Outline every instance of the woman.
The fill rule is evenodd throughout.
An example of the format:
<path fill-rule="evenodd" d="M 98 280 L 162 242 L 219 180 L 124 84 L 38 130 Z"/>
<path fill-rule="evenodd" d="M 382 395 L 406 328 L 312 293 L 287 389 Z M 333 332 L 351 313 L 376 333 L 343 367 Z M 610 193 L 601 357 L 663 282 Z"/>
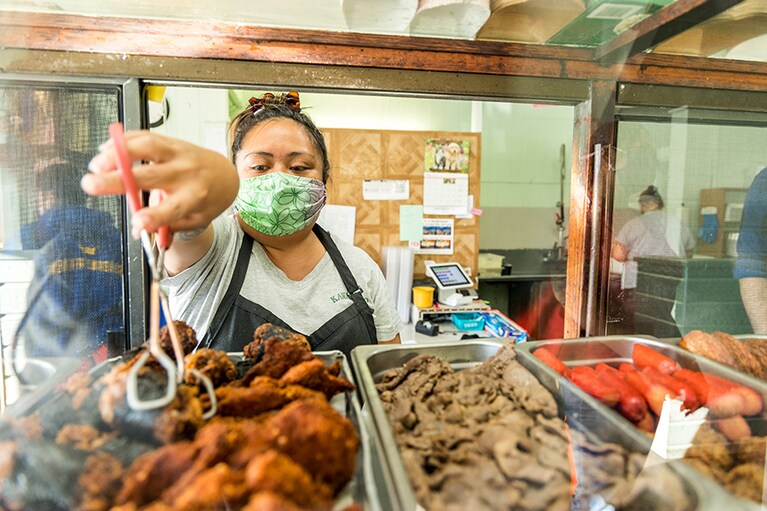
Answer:
<path fill-rule="evenodd" d="M 640 194 L 639 203 L 641 214 L 627 222 L 620 231 L 612 247 L 611 256 L 618 261 L 624 263 L 621 284 L 621 291 L 613 290 L 613 295 L 623 296 L 623 333 L 645 333 L 663 337 L 675 337 L 680 335 L 671 313 L 675 299 L 675 289 L 661 300 L 652 300 L 643 305 L 643 316 L 655 318 L 653 325 L 649 327 L 635 324 L 635 311 L 638 304 L 635 304 L 634 290 L 637 286 L 637 269 L 636 258 L 649 256 L 683 258 L 695 247 L 695 241 L 687 227 L 681 219 L 664 211 L 664 202 L 656 187 L 651 185 Z M 620 313 L 609 314 L 620 317 Z"/>
<path fill-rule="evenodd" d="M 147 132 L 126 133 L 127 147 L 133 160 L 148 160 L 155 164 L 134 169 L 139 187 L 164 190 L 164 200 L 133 215 L 132 222 L 134 237 L 143 227 L 152 232 L 162 225 L 169 225 L 177 234 L 164 259 L 168 278 L 162 282 L 169 289 L 174 317 L 184 320 L 198 332 L 201 346 L 236 352 L 251 340 L 254 328 L 267 321 L 305 334 L 315 350 L 340 349 L 348 354 L 355 345 L 399 341 L 400 320 L 379 268 L 365 252 L 334 238 L 315 224 L 325 200 L 329 164 L 323 136 L 301 109 L 296 93 L 276 97 L 268 94 L 261 99 L 251 98 L 251 105 L 233 120 L 231 128 L 233 166 L 216 152 Z M 90 164 L 92 173 L 84 178 L 81 186 L 91 194 L 119 193 L 123 190 L 119 174 L 115 172 L 115 153 L 111 142 L 107 142 Z M 234 201 L 236 214 L 220 216 Z"/>

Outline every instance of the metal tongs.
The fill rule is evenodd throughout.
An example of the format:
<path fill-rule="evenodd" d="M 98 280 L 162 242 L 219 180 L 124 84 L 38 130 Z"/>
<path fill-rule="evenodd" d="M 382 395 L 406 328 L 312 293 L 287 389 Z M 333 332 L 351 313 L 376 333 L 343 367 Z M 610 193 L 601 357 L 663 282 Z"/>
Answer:
<path fill-rule="evenodd" d="M 134 410 L 149 410 L 163 407 L 172 402 L 176 395 L 178 384 L 182 383 L 185 377 L 184 352 L 171 313 L 168 297 L 160 285 L 160 276 L 163 268 L 165 251 L 169 248 L 172 238 L 172 234 L 168 226 L 163 226 L 158 229 L 156 239 L 158 251 L 156 257 L 153 244 L 147 231 L 143 228 L 140 233 L 140 240 L 146 256 L 151 275 L 150 296 L 150 333 L 146 349 L 128 372 L 126 395 L 128 406 Z M 122 123 L 115 122 L 108 127 L 117 155 L 117 160 L 130 209 L 133 214 L 143 207 L 138 187 L 132 169 L 132 163 L 128 155 Z M 150 356 L 154 357 L 167 373 L 167 387 L 164 397 L 141 401 L 138 390 L 138 373 L 147 362 Z M 217 404 L 213 384 L 209 378 L 195 368 L 188 371 L 202 382 L 210 398 L 211 408 L 202 416 L 207 420 L 216 414 Z M 165 317 L 175 358 L 175 363 L 159 345 L 160 318 L 160 307 Z"/>

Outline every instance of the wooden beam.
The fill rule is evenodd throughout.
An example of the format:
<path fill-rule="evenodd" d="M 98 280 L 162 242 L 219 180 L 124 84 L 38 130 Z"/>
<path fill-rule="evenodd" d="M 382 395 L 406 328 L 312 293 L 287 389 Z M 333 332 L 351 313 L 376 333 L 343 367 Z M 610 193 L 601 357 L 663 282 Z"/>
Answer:
<path fill-rule="evenodd" d="M 701 23 L 717 15 L 743 0 L 678 0 L 662 9 L 594 49 L 594 60 L 603 63 L 616 63 L 623 62 L 633 55 L 644 51 Z"/>
<path fill-rule="evenodd" d="M 600 335 L 605 335 L 609 287 L 609 273 L 614 177 L 615 117 L 615 107 L 617 92 L 617 83 L 608 81 L 592 81 L 588 99 L 576 106 L 571 181 L 571 191 L 565 311 L 565 338 Z"/>
<path fill-rule="evenodd" d="M 143 57 L 253 62 L 410 71 L 541 78 L 588 81 L 595 79 L 647 84 L 678 85 L 711 89 L 767 90 L 767 62 L 746 62 L 664 55 L 641 54 L 622 64 L 606 65 L 591 61 L 592 53 L 589 49 L 481 41 L 475 41 L 269 28 L 174 20 L 140 20 L 53 14 L 7 12 L 0 17 L 0 48 L 24 50 L 61 51 L 103 55 L 121 61 Z M 248 77 L 249 81 L 258 83 L 260 77 Z"/>

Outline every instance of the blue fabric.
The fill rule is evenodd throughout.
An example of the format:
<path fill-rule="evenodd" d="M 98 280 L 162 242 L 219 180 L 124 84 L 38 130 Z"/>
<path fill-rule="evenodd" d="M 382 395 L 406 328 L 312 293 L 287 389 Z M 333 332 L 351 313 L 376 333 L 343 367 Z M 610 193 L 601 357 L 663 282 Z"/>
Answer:
<path fill-rule="evenodd" d="M 92 351 L 105 341 L 107 332 L 123 330 L 122 298 L 123 294 L 122 238 L 109 213 L 78 206 L 63 206 L 46 211 L 28 232 L 33 233 L 31 237 L 42 246 L 35 259 L 35 280 L 30 290 L 41 295 L 37 303 L 31 304 L 30 317 L 32 332 L 47 332 L 46 339 L 31 339 L 31 344 L 40 348 L 30 350 L 33 354 Z M 70 346 L 73 338 L 73 328 L 86 333 L 78 338 L 90 338 L 86 345 Z"/>
<path fill-rule="evenodd" d="M 736 279 L 754 277 L 767 278 L 767 169 L 765 166 L 756 177 L 749 188 L 744 205 L 737 247 L 738 257 L 734 267 L 733 274 Z"/>
<path fill-rule="evenodd" d="M 704 214 L 702 217 L 702 224 L 697 233 L 699 240 L 706 244 L 714 244 L 717 238 L 719 224 L 716 214 Z"/>

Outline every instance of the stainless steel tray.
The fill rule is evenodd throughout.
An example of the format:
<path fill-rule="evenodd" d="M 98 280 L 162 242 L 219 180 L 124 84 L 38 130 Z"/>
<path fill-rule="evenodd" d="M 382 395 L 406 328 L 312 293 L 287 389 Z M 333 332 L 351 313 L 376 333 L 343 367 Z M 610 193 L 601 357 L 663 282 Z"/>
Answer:
<path fill-rule="evenodd" d="M 340 510 L 355 502 L 361 503 L 366 511 L 376 511 L 381 509 L 376 485 L 374 479 L 374 463 L 375 457 L 371 451 L 372 442 L 366 424 L 361 418 L 360 403 L 357 393 L 353 391 L 339 394 L 330 399 L 330 404 L 342 415 L 352 422 L 359 434 L 360 446 L 357 454 L 355 472 L 351 481 L 341 492 L 334 505 L 333 510 Z M 7 415 L 14 417 L 19 417 L 31 414 L 54 395 L 57 385 L 68 377 L 81 362 L 76 359 L 35 359 L 35 368 L 42 373 L 51 375 L 45 382 L 23 396 L 23 402 L 8 408 Z M 343 352 L 335 350 L 312 352 L 326 365 L 334 364 L 338 359 L 342 361 L 341 375 L 354 383 L 354 377 L 347 359 Z M 91 369 L 91 373 L 102 373 L 109 370 L 109 366 L 121 361 L 121 356 L 106 360 Z M 242 352 L 226 353 L 235 364 L 243 358 Z"/>
<path fill-rule="evenodd" d="M 401 510 L 412 510 L 419 509 L 412 486 L 406 472 L 390 426 L 375 385 L 387 370 L 399 367 L 407 361 L 419 355 L 426 354 L 443 358 L 458 370 L 478 365 L 497 352 L 501 343 L 487 340 L 463 342 L 459 344 L 434 344 L 411 346 L 359 346 L 352 351 L 352 361 L 358 384 L 364 398 L 363 419 L 368 422 L 371 435 L 383 458 L 380 490 L 386 497 L 384 509 Z M 520 350 L 517 344 L 518 361 L 530 371 L 555 397 L 559 405 L 561 417 L 568 416 L 568 423 L 584 431 L 593 440 L 617 443 L 632 452 L 649 453 L 649 441 L 642 434 L 626 425 L 624 420 L 615 414 L 611 415 L 601 406 L 579 389 L 560 378 L 526 351 Z M 691 497 L 697 498 L 698 510 L 720 510 L 732 505 L 732 497 L 715 483 L 709 481 L 682 463 L 670 461 L 669 465 L 687 482 Z"/>
<path fill-rule="evenodd" d="M 648 451 L 652 443 L 651 439 L 640 431 L 628 420 L 612 409 L 607 407 L 552 370 L 531 354 L 536 350 L 545 346 L 557 348 L 556 356 L 569 367 L 584 365 L 592 366 L 602 362 L 614 365 L 626 362 L 632 363 L 632 353 L 634 344 L 642 344 L 651 348 L 675 361 L 682 367 L 692 370 L 705 372 L 725 378 L 757 391 L 767 404 L 767 383 L 661 340 L 647 336 L 606 336 L 600 337 L 538 341 L 517 345 L 517 350 L 538 366 L 538 372 L 531 370 L 541 381 L 552 380 L 563 386 L 571 388 L 571 392 L 577 394 L 585 401 L 602 410 L 604 415 L 610 417 L 612 422 L 617 422 L 621 430 L 636 440 L 644 452 Z M 709 485 L 728 495 L 736 509 L 761 509 L 752 501 L 733 496 L 716 482 L 709 479 L 685 464 L 683 469 L 696 474 L 695 479 L 710 480 Z M 761 436 L 767 435 L 767 422 L 761 416 L 748 420 L 755 433 Z"/>
<path fill-rule="evenodd" d="M 19 384 L 20 394 L 16 402 L 9 406 L 3 414 L 12 417 L 22 417 L 32 412 L 53 394 L 56 387 L 74 373 L 83 363 L 80 359 L 65 357 L 50 357 L 48 358 L 30 358 L 26 360 L 25 365 L 22 370 L 27 381 L 40 383 Z"/>

